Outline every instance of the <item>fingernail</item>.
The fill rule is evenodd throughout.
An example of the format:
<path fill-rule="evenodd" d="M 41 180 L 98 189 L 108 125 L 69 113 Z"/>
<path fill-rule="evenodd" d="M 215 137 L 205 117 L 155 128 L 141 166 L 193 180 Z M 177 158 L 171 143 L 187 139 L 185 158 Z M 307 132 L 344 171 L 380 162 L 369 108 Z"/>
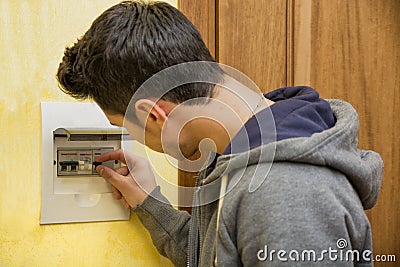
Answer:
<path fill-rule="evenodd" d="M 99 166 L 99 171 L 98 171 L 101 176 L 104 171 L 104 168 L 100 167 Z"/>

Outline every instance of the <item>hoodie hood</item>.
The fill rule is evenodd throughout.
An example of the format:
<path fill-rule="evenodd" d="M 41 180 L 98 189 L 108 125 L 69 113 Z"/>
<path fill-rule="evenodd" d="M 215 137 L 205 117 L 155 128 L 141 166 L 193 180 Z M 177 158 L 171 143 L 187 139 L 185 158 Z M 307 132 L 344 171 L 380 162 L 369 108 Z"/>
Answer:
<path fill-rule="evenodd" d="M 335 123 L 335 119 L 330 106 L 328 102 L 318 96 L 320 94 L 311 87 L 303 86 L 281 88 L 277 89 L 264 95 L 264 97 L 275 102 L 269 109 L 265 109 L 259 112 L 249 119 L 234 137 L 229 145 L 224 150 L 223 154 L 233 154 L 247 151 L 259 146 L 275 141 L 278 141 L 290 138 L 304 137 L 308 137 L 315 133 L 320 132 L 332 127 Z M 276 134 L 270 134 L 275 132 Z"/>
<path fill-rule="evenodd" d="M 357 148 L 358 142 L 358 136 L 359 122 L 357 113 L 349 103 L 339 100 L 327 100 L 337 121 L 334 126 L 321 132 L 315 133 L 308 137 L 291 138 L 269 143 L 245 152 L 237 154 L 223 155 L 219 157 L 214 170 L 202 182 L 202 184 L 207 184 L 222 176 L 250 166 L 264 163 L 281 162 L 291 162 L 304 163 L 332 168 L 344 174 L 357 192 L 365 210 L 373 207 L 377 201 L 380 189 L 383 170 L 383 163 L 379 154 L 373 151 L 361 150 Z"/>

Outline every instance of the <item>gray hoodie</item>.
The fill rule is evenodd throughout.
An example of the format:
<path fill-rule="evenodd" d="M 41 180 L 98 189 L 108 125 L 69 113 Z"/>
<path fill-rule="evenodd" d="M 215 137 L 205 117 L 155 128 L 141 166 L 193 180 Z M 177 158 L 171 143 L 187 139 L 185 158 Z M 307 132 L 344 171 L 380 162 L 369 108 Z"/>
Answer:
<path fill-rule="evenodd" d="M 336 100 L 328 100 L 336 119 L 335 126 L 308 137 L 290 138 L 260 146 L 242 153 L 220 156 L 213 171 L 208 176 L 204 170 L 199 175 L 194 198 L 195 202 L 217 193 L 205 190 L 204 186 L 211 183 L 218 183 L 216 190 L 224 198 L 193 208 L 191 217 L 187 212 L 175 210 L 162 195 L 158 187 L 139 207 L 133 209 L 150 233 L 154 244 L 162 255 L 166 256 L 177 266 L 212 266 L 216 264 L 220 266 L 308 266 L 312 265 L 327 266 L 371 266 L 372 239 L 369 221 L 364 212 L 376 203 L 380 188 L 383 165 L 381 158 L 376 152 L 357 149 L 358 117 L 352 106 L 344 101 Z M 262 184 L 254 191 L 249 189 L 251 178 L 258 172 L 268 174 Z M 275 151 L 275 155 L 271 158 L 271 151 Z"/>

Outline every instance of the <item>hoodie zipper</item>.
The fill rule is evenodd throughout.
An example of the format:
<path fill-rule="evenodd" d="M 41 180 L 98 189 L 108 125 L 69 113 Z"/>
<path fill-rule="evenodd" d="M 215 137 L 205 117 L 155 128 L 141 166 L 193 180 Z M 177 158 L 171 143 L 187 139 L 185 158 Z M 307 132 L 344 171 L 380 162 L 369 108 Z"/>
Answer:
<path fill-rule="evenodd" d="M 217 210 L 216 232 L 215 237 L 216 243 L 215 247 L 215 251 L 214 266 L 218 266 L 218 234 L 220 227 L 220 221 L 221 213 L 224 197 L 226 192 L 227 186 L 228 175 L 223 175 L 221 179 L 221 183 L 220 190 L 218 205 Z"/>
<path fill-rule="evenodd" d="M 203 175 L 201 174 L 197 177 L 196 178 L 195 187 L 193 199 L 191 223 L 189 230 L 189 234 L 188 239 L 189 237 L 187 252 L 187 267 L 196 266 L 198 265 L 198 251 L 200 239 L 198 224 L 198 192 L 200 191 L 199 182 L 202 179 L 199 177 Z"/>
<path fill-rule="evenodd" d="M 189 230 L 188 244 L 187 253 L 187 267 L 197 267 L 199 263 L 199 258 L 201 254 L 201 245 L 202 237 L 200 233 L 199 228 L 198 220 L 201 219 L 200 216 L 199 193 L 201 189 L 201 185 L 203 185 L 203 182 L 207 175 L 206 169 L 199 172 L 198 176 L 196 177 L 194 194 L 193 198 L 192 207 L 191 224 Z"/>

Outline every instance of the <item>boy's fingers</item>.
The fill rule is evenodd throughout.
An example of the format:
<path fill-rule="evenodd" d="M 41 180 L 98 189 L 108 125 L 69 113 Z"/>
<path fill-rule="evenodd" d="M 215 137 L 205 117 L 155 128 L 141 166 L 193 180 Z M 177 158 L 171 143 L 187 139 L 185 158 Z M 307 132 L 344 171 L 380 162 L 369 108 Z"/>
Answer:
<path fill-rule="evenodd" d="M 123 166 L 123 167 L 116 169 L 115 171 L 121 175 L 126 176 L 129 174 L 129 170 L 127 166 Z"/>
<path fill-rule="evenodd" d="M 122 182 L 124 177 L 112 169 L 105 166 L 100 165 L 96 167 L 96 171 L 113 186 L 120 191 L 121 182 Z"/>
<path fill-rule="evenodd" d="M 95 159 L 96 162 L 103 162 L 111 160 L 116 160 L 120 161 L 125 164 L 131 169 L 138 165 L 143 165 L 143 162 L 148 162 L 144 159 L 136 155 L 128 153 L 126 153 L 121 149 L 106 153 L 100 156 Z"/>
<path fill-rule="evenodd" d="M 118 188 L 119 185 L 121 185 L 122 180 L 126 178 L 119 173 L 126 173 L 126 170 L 123 168 L 121 168 L 116 171 L 107 167 L 103 166 L 98 166 L 96 169 L 101 176 L 105 179 L 112 185 L 111 188 L 114 195 L 117 200 L 120 200 L 126 209 L 130 209 L 131 207 L 122 194 Z"/>
<path fill-rule="evenodd" d="M 122 149 L 120 149 L 107 153 L 103 154 L 96 158 L 95 161 L 99 162 L 103 162 L 111 160 L 118 160 L 124 163 L 126 163 L 126 161 L 124 153 Z"/>
<path fill-rule="evenodd" d="M 131 207 L 128 203 L 124 197 L 123 196 L 120 200 L 126 209 L 130 209 Z"/>
<path fill-rule="evenodd" d="M 119 200 L 122 198 L 122 195 L 118 189 L 117 189 L 113 186 L 111 186 L 112 190 L 113 193 L 116 199 Z"/>

